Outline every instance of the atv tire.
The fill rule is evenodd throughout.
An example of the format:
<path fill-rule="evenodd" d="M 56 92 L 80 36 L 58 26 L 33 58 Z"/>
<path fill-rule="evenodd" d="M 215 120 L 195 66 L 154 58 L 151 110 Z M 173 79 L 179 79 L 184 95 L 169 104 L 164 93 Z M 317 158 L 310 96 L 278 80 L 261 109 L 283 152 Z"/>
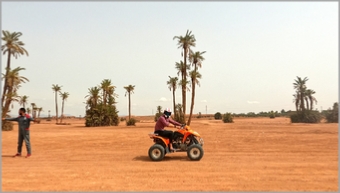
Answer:
<path fill-rule="evenodd" d="M 151 160 L 154 161 L 160 161 L 164 158 L 165 154 L 165 150 L 163 146 L 159 144 L 155 144 L 149 148 L 148 154 Z"/>
<path fill-rule="evenodd" d="M 189 145 L 187 152 L 187 156 L 188 156 L 190 160 L 194 161 L 198 161 L 203 157 L 204 153 L 204 151 L 201 145 L 199 144 L 194 144 L 190 146 Z"/>

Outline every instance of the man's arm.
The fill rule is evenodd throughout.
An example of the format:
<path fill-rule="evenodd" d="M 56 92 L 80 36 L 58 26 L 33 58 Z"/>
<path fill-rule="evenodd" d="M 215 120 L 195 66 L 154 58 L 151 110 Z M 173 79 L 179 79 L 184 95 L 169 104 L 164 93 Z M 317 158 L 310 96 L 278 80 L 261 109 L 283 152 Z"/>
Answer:
<path fill-rule="evenodd" d="M 14 118 L 6 118 L 2 120 L 11 121 L 18 121 L 18 117 Z"/>
<path fill-rule="evenodd" d="M 174 125 L 177 126 L 181 126 L 183 125 L 171 119 L 169 119 L 169 122 Z"/>

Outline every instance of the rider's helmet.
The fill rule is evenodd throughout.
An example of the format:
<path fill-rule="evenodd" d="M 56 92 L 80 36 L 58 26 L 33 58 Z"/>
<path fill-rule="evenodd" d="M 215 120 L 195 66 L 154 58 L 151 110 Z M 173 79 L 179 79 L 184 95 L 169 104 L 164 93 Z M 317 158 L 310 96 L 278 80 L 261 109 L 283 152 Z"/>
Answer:
<path fill-rule="evenodd" d="M 166 118 L 169 118 L 171 115 L 171 109 L 170 108 L 166 108 L 164 111 L 164 114 Z"/>

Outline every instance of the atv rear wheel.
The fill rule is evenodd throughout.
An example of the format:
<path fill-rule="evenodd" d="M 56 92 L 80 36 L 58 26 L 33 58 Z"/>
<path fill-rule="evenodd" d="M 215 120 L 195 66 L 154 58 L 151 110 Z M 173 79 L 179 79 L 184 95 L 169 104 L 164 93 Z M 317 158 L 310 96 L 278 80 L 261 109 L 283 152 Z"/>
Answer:
<path fill-rule="evenodd" d="M 151 146 L 148 152 L 150 159 L 154 161 L 160 161 L 164 158 L 165 154 L 165 150 L 163 146 L 159 144 L 153 144 L 155 145 Z"/>
<path fill-rule="evenodd" d="M 203 157 L 204 154 L 204 151 L 201 145 L 197 144 L 192 144 L 194 145 L 189 146 L 187 152 L 187 156 L 191 159 L 189 160 L 198 161 Z"/>

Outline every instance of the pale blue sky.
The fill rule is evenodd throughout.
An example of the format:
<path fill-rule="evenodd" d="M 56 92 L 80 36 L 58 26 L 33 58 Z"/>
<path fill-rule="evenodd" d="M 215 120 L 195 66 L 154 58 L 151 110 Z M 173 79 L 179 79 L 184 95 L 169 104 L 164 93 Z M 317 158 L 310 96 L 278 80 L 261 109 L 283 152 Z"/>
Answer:
<path fill-rule="evenodd" d="M 22 66 L 28 69 L 21 74 L 31 79 L 19 91 L 19 95 L 29 95 L 29 103 L 34 102 L 45 110 L 44 115 L 49 110 L 55 115 L 54 95 L 51 89 L 52 84 L 63 85 L 62 90 L 71 93 L 65 108 L 65 113 L 77 116 L 85 114 L 84 98 L 89 88 L 98 84 L 104 79 L 111 79 L 119 96 L 117 107 L 121 115 L 127 115 L 127 101 L 123 87 L 130 84 L 136 85 L 135 93 L 132 97 L 133 108 L 132 115 L 150 115 L 157 105 L 172 107 L 172 96 L 166 84 L 169 76 L 176 76 L 175 63 L 182 59 L 181 51 L 173 37 L 177 35 L 185 35 L 187 29 L 191 30 L 197 41 L 197 46 L 191 49 L 195 51 L 206 51 L 205 60 L 200 71 L 202 75 L 201 86 L 197 88 L 195 114 L 199 112 L 205 113 L 205 107 L 208 106 L 208 113 L 223 112 L 241 113 L 267 111 L 294 110 L 293 98 L 294 90 L 292 84 L 296 76 L 309 78 L 307 86 L 316 91 L 315 97 L 319 100 L 316 108 L 328 109 L 338 98 L 338 2 L 122 2 L 2 2 L 2 29 L 23 32 L 21 39 L 29 53 L 29 57 L 24 56 L 12 61 L 12 67 Z M 181 102 L 181 95 L 178 89 L 176 101 Z M 7 61 L 3 56 L 2 65 Z M 159 101 L 165 97 L 168 101 Z"/>

